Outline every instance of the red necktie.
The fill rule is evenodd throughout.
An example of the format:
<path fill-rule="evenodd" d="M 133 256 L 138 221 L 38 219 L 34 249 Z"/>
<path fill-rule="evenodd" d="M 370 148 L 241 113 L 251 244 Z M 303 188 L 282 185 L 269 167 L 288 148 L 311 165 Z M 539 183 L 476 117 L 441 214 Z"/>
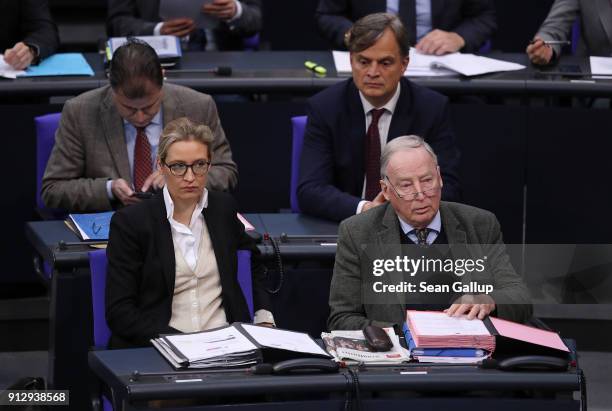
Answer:
<path fill-rule="evenodd" d="M 134 182 L 134 187 L 136 191 L 141 191 L 143 185 L 146 179 L 151 175 L 152 171 L 151 146 L 150 145 L 144 127 L 138 127 L 137 130 L 136 141 L 134 151 L 134 162 L 133 166 Z"/>
<path fill-rule="evenodd" d="M 365 200 L 369 201 L 373 200 L 380 191 L 380 162 L 381 152 L 380 135 L 378 127 L 378 123 L 381 116 L 385 111 L 385 109 L 374 109 L 370 111 L 372 118 L 372 120 L 368 128 L 365 143 L 365 161 L 366 181 Z"/>

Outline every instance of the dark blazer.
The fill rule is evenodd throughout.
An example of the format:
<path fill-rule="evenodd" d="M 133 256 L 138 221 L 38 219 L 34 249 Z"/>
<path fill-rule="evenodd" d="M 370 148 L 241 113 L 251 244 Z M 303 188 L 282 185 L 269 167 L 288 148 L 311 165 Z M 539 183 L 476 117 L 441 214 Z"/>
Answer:
<path fill-rule="evenodd" d="M 339 83 L 319 93 L 308 100 L 307 108 L 308 118 L 302 152 L 297 196 L 300 208 L 304 213 L 338 221 L 354 215 L 363 192 L 364 170 L 365 115 L 358 91 L 352 79 Z M 442 195 L 445 200 L 456 200 L 460 198 L 458 167 L 460 155 L 452 132 L 447 98 L 433 91 L 415 84 L 402 77 L 400 96 L 389 127 L 388 141 L 399 136 L 415 134 L 424 138 L 437 154 L 444 185 Z"/>
<path fill-rule="evenodd" d="M 361 329 L 370 324 L 386 327 L 404 323 L 406 313 L 401 293 L 373 295 L 368 286 L 374 281 L 385 281 L 385 277 L 373 277 L 373 259 L 394 259 L 402 254 L 399 222 L 396 212 L 389 203 L 372 209 L 343 221 L 339 228 L 338 244 L 329 298 L 330 312 L 328 329 Z M 502 318 L 523 323 L 531 317 L 532 309 L 528 290 L 513 268 L 503 242 L 499 223 L 494 215 L 488 211 L 457 203 L 441 202 L 440 209 L 443 230 L 451 247 L 461 249 L 461 245 L 472 245 L 473 249 L 480 248 L 483 255 L 487 257 L 485 277 L 478 280 L 492 284 L 494 288 L 490 295 L 496 303 L 495 315 Z M 386 279 L 386 284 L 396 284 L 394 276 Z M 457 276 L 457 281 L 463 281 Z"/>
<path fill-rule="evenodd" d="M 55 52 L 59 44 L 59 39 L 57 27 L 53 21 L 49 10 L 48 1 L 44 0 L 0 0 L 0 40 L 0 54 L 3 54 L 6 49 L 11 48 L 17 43 L 22 41 L 27 44 L 38 48 L 39 52 L 39 56 L 42 60 Z"/>
<path fill-rule="evenodd" d="M 109 0 L 106 25 L 108 36 L 133 36 L 152 35 L 156 24 L 162 21 L 159 12 L 159 0 Z M 262 23 L 261 0 L 241 0 L 243 12 L 241 17 L 230 25 L 224 22 L 220 23 L 214 31 L 215 41 L 219 50 L 238 50 L 243 49 L 243 38 L 252 36 L 260 31 Z"/>
<path fill-rule="evenodd" d="M 167 219 L 163 195 L 160 193 L 152 199 L 122 209 L 116 212 L 111 220 L 109 241 L 107 250 L 108 262 L 106 289 L 106 318 L 113 335 L 108 346 L 115 348 L 149 345 L 149 340 L 163 333 L 179 333 L 169 326 L 175 280 L 175 254 L 170 224 Z M 264 279 L 263 267 L 258 261 L 259 252 L 253 241 L 244 231 L 244 227 L 236 217 L 237 207 L 232 197 L 226 193 L 209 191 L 208 206 L 202 213 L 209 231 L 220 274 L 223 305 L 228 322 L 250 322 L 250 316 L 247 305 L 237 279 L 237 249 L 249 249 L 254 257 L 252 266 L 254 310 L 264 309 L 271 311 L 271 305 L 263 283 Z"/>
<path fill-rule="evenodd" d="M 431 0 L 432 16 L 432 28 L 454 32 L 460 35 L 465 41 L 467 45 L 460 51 L 465 52 L 476 52 L 485 42 L 491 38 L 497 27 L 495 8 L 492 0 Z M 334 48 L 344 49 L 344 35 L 355 21 L 369 14 L 386 11 L 386 0 L 320 0 L 316 12 L 316 19 L 320 32 L 332 43 Z M 399 15 L 408 31 L 410 45 L 416 44 L 416 12 L 414 0 L 401 0 L 400 5 Z M 412 7 L 402 7 L 405 3 L 410 3 Z"/>

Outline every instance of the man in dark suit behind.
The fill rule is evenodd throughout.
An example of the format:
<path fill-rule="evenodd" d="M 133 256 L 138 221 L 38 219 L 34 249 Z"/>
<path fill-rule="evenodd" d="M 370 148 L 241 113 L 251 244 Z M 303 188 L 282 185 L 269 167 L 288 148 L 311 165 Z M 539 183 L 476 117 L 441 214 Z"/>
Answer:
<path fill-rule="evenodd" d="M 4 54 L 5 61 L 14 68 L 20 70 L 27 68 L 30 64 L 34 64 L 54 53 L 59 44 L 58 29 L 53 21 L 49 10 L 48 1 L 44 0 L 0 0 L 0 49 L 0 54 Z"/>
<path fill-rule="evenodd" d="M 444 184 L 443 199 L 456 201 L 460 196 L 458 174 L 459 153 L 451 127 L 447 98 L 435 92 L 412 83 L 402 76 L 409 62 L 406 29 L 395 15 L 380 13 L 364 17 L 353 26 L 348 41 L 351 53 L 352 79 L 341 82 L 317 94 L 308 101 L 308 117 L 301 159 L 298 192 L 299 206 L 304 213 L 338 221 L 386 202 L 379 189 L 381 146 L 399 135 L 420 134 L 438 153 Z"/>
<path fill-rule="evenodd" d="M 340 226 L 334 269 L 330 290 L 330 316 L 328 322 L 329 329 L 361 329 L 370 324 L 384 327 L 404 324 L 407 309 L 432 309 L 431 304 L 438 305 L 437 310 L 447 309 L 449 315 L 467 315 L 469 319 L 482 318 L 489 314 L 517 322 L 525 322 L 531 316 L 532 310 L 528 290 L 513 268 L 503 242 L 499 223 L 494 215 L 487 211 L 458 203 L 441 201 L 440 192 L 446 183 L 441 176 L 434 151 L 419 136 L 400 136 L 386 145 L 382 153 L 380 186 L 388 203 L 343 221 Z M 420 254 L 424 255 L 423 265 L 409 272 L 404 268 L 394 268 L 392 262 L 399 258 L 414 257 Z M 468 259 L 481 268 L 465 272 L 430 265 L 435 259 L 459 263 L 468 268 Z M 437 294 L 421 289 L 422 281 L 427 286 L 449 287 Z M 383 288 L 406 283 L 419 286 L 408 290 Z M 456 284 L 463 285 L 467 284 L 479 286 L 468 292 L 456 288 Z M 383 273 L 374 268 L 385 266 Z"/>
<path fill-rule="evenodd" d="M 397 14 L 408 29 L 409 43 L 414 44 L 418 50 L 426 53 L 439 55 L 457 51 L 468 52 L 477 52 L 484 43 L 491 38 L 497 27 L 495 9 L 492 0 L 320 0 L 316 13 L 317 24 L 323 36 L 329 40 L 335 48 L 345 48 L 344 35 L 355 21 L 369 14 L 386 11 Z"/>
<path fill-rule="evenodd" d="M 164 21 L 160 16 L 160 0 L 109 0 L 108 4 L 107 25 L 107 35 L 112 36 L 175 35 L 179 37 L 190 36 L 190 49 L 199 49 L 239 50 L 243 48 L 243 40 L 254 35 L 260 31 L 262 23 L 261 0 L 215 0 L 209 4 L 203 4 L 202 12 L 211 17 L 217 18 L 220 22 L 218 26 L 210 30 L 205 29 L 203 33 L 196 30 L 196 24 L 191 18 L 177 18 Z"/>

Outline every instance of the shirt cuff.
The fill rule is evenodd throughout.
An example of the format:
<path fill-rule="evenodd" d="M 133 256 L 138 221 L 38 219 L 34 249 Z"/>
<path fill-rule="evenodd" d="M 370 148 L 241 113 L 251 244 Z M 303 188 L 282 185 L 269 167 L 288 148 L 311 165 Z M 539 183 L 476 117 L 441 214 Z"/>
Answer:
<path fill-rule="evenodd" d="M 356 212 L 356 214 L 360 214 L 362 212 L 363 206 L 368 202 L 365 200 L 363 200 L 359 202 Z"/>
<path fill-rule="evenodd" d="M 243 7 L 240 1 L 236 0 L 235 0 L 236 8 L 236 13 L 233 17 L 226 21 L 229 23 L 235 22 L 237 20 L 242 16 L 243 11 Z"/>
<path fill-rule="evenodd" d="M 255 311 L 254 320 L 254 324 L 265 323 L 270 323 L 276 326 L 273 315 L 270 311 L 262 309 Z"/>
<path fill-rule="evenodd" d="M 109 200 L 114 200 L 114 195 L 112 191 L 112 184 L 113 180 L 108 180 L 106 183 L 106 189 Z"/>
<path fill-rule="evenodd" d="M 161 34 L 161 30 L 163 23 L 164 22 L 160 22 L 156 24 L 153 31 L 153 35 L 158 36 Z"/>

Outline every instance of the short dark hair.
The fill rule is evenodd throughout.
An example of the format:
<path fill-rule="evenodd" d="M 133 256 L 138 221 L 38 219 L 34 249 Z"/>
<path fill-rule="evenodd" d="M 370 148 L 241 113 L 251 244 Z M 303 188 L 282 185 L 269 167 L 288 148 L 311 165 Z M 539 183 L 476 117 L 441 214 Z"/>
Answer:
<path fill-rule="evenodd" d="M 143 41 L 129 37 L 128 41 L 117 49 L 114 54 L 110 65 L 109 80 L 114 91 L 121 90 L 126 97 L 131 99 L 140 98 L 146 95 L 146 91 L 144 80 L 148 80 L 154 84 L 161 88 L 163 84 L 163 74 L 161 65 L 156 52 L 150 45 Z"/>
<path fill-rule="evenodd" d="M 409 43 L 407 30 L 401 21 L 396 15 L 388 13 L 374 13 L 363 17 L 354 23 L 350 30 L 346 33 L 345 43 L 349 51 L 356 53 L 360 52 L 370 47 L 383 36 L 386 29 L 390 29 L 393 33 L 398 44 L 402 57 L 407 57 L 409 54 Z"/>

